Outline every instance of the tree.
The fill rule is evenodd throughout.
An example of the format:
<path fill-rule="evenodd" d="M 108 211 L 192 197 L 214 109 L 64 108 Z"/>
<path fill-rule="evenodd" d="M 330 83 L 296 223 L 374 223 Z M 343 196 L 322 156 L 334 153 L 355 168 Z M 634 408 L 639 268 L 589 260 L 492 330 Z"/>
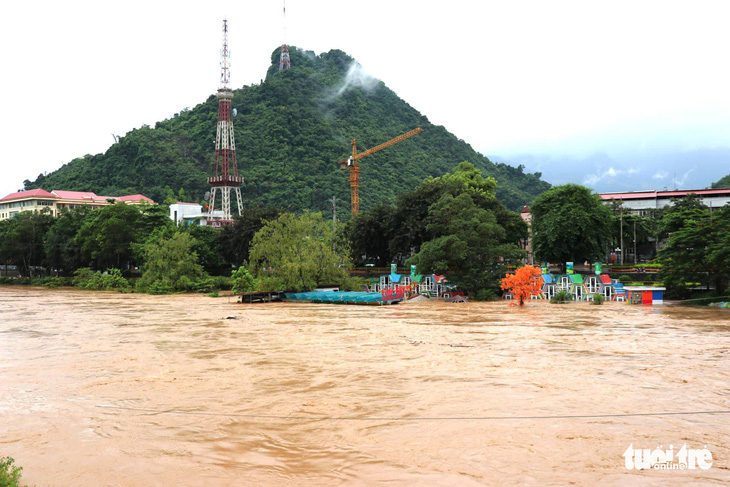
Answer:
<path fill-rule="evenodd" d="M 254 237 L 251 244 L 249 268 L 259 281 L 259 287 L 261 291 L 280 290 L 309 291 L 320 285 L 343 285 L 348 279 L 347 269 L 351 264 L 349 260 L 349 250 L 341 234 L 334 234 L 331 222 L 324 220 L 321 213 L 311 213 L 307 212 L 298 218 L 290 213 L 284 213 L 278 219 L 268 222 Z"/>
<path fill-rule="evenodd" d="M 94 262 L 97 269 L 117 268 L 122 270 L 131 259 L 133 254 L 132 244 L 137 241 L 138 231 L 138 223 L 140 219 L 140 209 L 120 202 L 113 205 L 106 206 L 91 212 L 80 229 L 75 239 L 81 249 L 82 257 L 85 262 Z"/>
<path fill-rule="evenodd" d="M 193 240 L 192 251 L 196 253 L 198 257 L 198 261 L 208 273 L 218 273 L 227 272 L 230 267 L 225 261 L 222 254 L 222 239 L 224 234 L 221 230 L 208 226 L 204 226 L 193 224 L 192 225 L 180 227 L 179 231 L 183 231 L 189 233 Z"/>
<path fill-rule="evenodd" d="M 726 286 L 727 277 L 730 272 L 730 240 L 728 236 L 730 228 L 730 208 L 724 207 L 719 210 L 712 211 L 694 194 L 677 200 L 664 210 L 660 227 L 667 239 L 665 247 L 659 251 L 659 260 L 662 264 L 661 276 L 667 286 L 675 296 L 684 297 L 688 295 L 688 288 L 694 283 L 705 282 L 714 285 L 716 295 L 722 295 Z"/>
<path fill-rule="evenodd" d="M 505 240 L 506 232 L 498 222 L 495 214 L 476 205 L 472 196 L 466 192 L 455 197 L 447 193 L 429 208 L 427 220 L 427 231 L 435 237 L 422 245 L 420 251 L 409 260 L 407 264 L 416 264 L 420 270 L 444 274 L 448 273 L 449 279 L 457 283 L 460 288 L 471 294 L 475 294 L 482 290 L 496 289 L 500 276 L 504 275 L 507 265 L 511 262 L 517 262 L 525 253 L 516 245 Z"/>
<path fill-rule="evenodd" d="M 92 210 L 87 206 L 82 206 L 69 210 L 64 208 L 46 233 L 44 247 L 48 265 L 62 275 L 71 276 L 76 269 L 84 266 L 80 247 L 75 242 L 75 238 Z"/>
<path fill-rule="evenodd" d="M 1 239 L 0 244 L 0 254 L 4 261 L 16 265 L 22 275 L 31 276 L 31 268 L 43 266 L 45 261 L 44 238 L 46 233 L 53 223 L 53 217 L 46 213 L 36 213 L 24 210 L 9 220 L 3 221 L 0 230 Z"/>
<path fill-rule="evenodd" d="M 226 262 L 234 266 L 240 266 L 249 259 L 249 254 L 251 242 L 254 236 L 265 224 L 268 221 L 277 219 L 283 212 L 279 209 L 271 207 L 256 207 L 246 209 L 242 215 L 234 217 L 234 223 L 224 226 L 220 231 L 221 252 L 223 257 Z"/>
<path fill-rule="evenodd" d="M 256 282 L 254 278 L 245 267 L 242 266 L 232 272 L 231 277 L 233 281 L 232 290 L 233 294 L 240 294 L 245 292 L 249 292 L 254 290 L 256 286 Z"/>
<path fill-rule="evenodd" d="M 147 244 L 144 249 L 145 263 L 142 268 L 143 273 L 137 283 L 137 288 L 145 292 L 151 291 L 155 292 L 186 291 L 192 288 L 196 280 L 203 278 L 205 274 L 203 268 L 198 262 L 198 256 L 192 249 L 195 243 L 194 239 L 187 233 L 179 232 L 168 239 L 161 239 L 155 243 Z"/>
<path fill-rule="evenodd" d="M 500 288 L 504 290 L 510 292 L 515 300 L 517 300 L 520 306 L 524 305 L 526 300 L 531 298 L 531 296 L 539 294 L 543 285 L 543 281 L 541 271 L 538 267 L 527 265 L 516 270 L 514 274 L 509 274 L 501 280 Z"/>
<path fill-rule="evenodd" d="M 497 183 L 494 178 L 484 177 L 481 171 L 469 162 L 461 162 L 453 171 L 436 178 L 430 177 L 425 180 L 412 191 L 398 196 L 397 209 L 393 217 L 393 237 L 390 244 L 391 254 L 409 255 L 413 251 L 417 251 L 423 243 L 435 238 L 437 234 L 428 230 L 429 213 L 433 204 L 446 194 L 456 197 L 462 194 L 469 195 L 474 205 L 493 214 L 497 222 L 505 231 L 504 240 L 516 244 L 527 236 L 527 228 L 519 215 L 506 209 L 498 200 L 496 196 Z"/>
<path fill-rule="evenodd" d="M 592 193 L 590 189 L 576 184 L 568 184 L 554 187 L 537 197 L 531 206 L 532 216 L 532 242 L 535 255 L 538 260 L 553 262 L 575 261 L 579 262 L 605 258 L 612 242 L 611 232 L 613 217 L 611 210 L 603 204 L 599 196 Z"/>
<path fill-rule="evenodd" d="M 394 233 L 393 222 L 396 209 L 393 205 L 385 204 L 375 205 L 371 210 L 359 214 L 349 222 L 348 231 L 348 236 L 352 245 L 353 260 L 362 261 L 374 260 L 378 266 L 387 266 L 391 261 L 390 242 Z"/>

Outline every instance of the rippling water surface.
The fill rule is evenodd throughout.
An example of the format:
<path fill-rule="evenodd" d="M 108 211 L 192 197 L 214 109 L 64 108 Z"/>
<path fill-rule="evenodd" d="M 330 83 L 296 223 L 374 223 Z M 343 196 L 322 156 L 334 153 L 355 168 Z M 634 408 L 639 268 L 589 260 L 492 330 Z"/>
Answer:
<path fill-rule="evenodd" d="M 43 486 L 417 485 L 441 486 L 574 484 L 579 485 L 720 485 L 730 481 L 730 414 L 705 412 L 730 410 L 730 311 L 724 309 L 572 304 L 562 306 L 532 301 L 524 309 L 510 308 L 505 302 L 457 304 L 423 302 L 384 307 L 290 304 L 242 305 L 227 297 L 130 295 L 0 286 L 0 456 L 11 455 L 24 467 L 24 484 Z M 710 470 L 629 472 L 622 456 L 627 447 L 650 448 L 687 443 L 687 448 L 708 448 L 714 457 Z M 659 412 L 698 412 L 678 415 L 635 415 Z"/>

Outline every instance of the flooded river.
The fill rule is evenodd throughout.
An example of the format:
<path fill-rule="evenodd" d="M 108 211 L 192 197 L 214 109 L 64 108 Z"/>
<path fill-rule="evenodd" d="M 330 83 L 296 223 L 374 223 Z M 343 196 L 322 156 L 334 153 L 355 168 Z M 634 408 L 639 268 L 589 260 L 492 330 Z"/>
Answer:
<path fill-rule="evenodd" d="M 529 303 L 524 309 L 510 308 L 505 302 L 456 304 L 422 302 L 383 307 L 294 304 L 242 305 L 227 297 L 134 295 L 0 286 L 0 456 L 12 456 L 24 469 L 23 483 L 39 486 L 281 486 L 394 485 L 462 486 L 483 485 L 722 485 L 730 480 L 730 309 L 606 305 Z M 685 443 L 688 449 L 708 449 L 713 456 L 711 469 L 629 471 L 622 456 L 627 448 L 679 450 Z"/>

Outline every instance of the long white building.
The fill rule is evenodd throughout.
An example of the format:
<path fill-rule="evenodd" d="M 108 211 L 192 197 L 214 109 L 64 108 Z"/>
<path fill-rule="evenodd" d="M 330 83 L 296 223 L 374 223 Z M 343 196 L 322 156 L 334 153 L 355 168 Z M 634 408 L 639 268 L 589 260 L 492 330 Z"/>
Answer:
<path fill-rule="evenodd" d="M 730 203 L 730 188 L 718 189 L 683 190 L 665 191 L 643 191 L 616 193 L 602 193 L 598 195 L 606 202 L 613 200 L 621 202 L 623 207 L 627 212 L 641 215 L 645 215 L 655 210 L 671 205 L 673 198 L 680 198 L 692 194 L 696 194 L 704 204 L 711 208 L 718 208 Z"/>

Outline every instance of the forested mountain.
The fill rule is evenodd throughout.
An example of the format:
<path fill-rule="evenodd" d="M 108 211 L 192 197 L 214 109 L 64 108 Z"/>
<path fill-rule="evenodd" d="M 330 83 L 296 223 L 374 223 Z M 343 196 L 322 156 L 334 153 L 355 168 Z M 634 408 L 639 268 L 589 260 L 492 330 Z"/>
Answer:
<path fill-rule="evenodd" d="M 414 188 L 428 176 L 439 176 L 452 169 L 461 161 L 468 161 L 498 181 L 497 196 L 508 208 L 516 210 L 550 187 L 538 174 L 524 174 L 522 168 L 493 163 L 442 127 L 434 125 L 379 81 L 364 75 L 355 61 L 342 51 L 334 50 L 320 55 L 291 48 L 292 68 L 278 73 L 279 48 L 272 53 L 272 63 L 263 83 L 236 89 L 233 104 L 238 113 L 234 121 L 237 157 L 240 171 L 244 178 L 243 196 L 246 206 L 274 206 L 295 210 L 326 210 L 333 195 L 342 203 L 340 216 L 349 217 L 349 175 L 338 168 L 337 161 L 347 157 L 351 149 L 350 141 L 356 137 L 359 151 L 372 147 L 419 126 L 425 129 L 423 133 L 361 160 L 361 209 L 366 210 L 378 203 L 393 202 L 397 193 Z M 214 94 L 205 101 L 155 125 L 132 130 L 102 154 L 75 159 L 54 172 L 26 184 L 26 189 L 36 188 L 90 191 L 105 195 L 142 193 L 159 202 L 183 189 L 188 200 L 200 201 L 209 188 L 207 182 L 213 164 L 218 102 Z M 444 87 L 444 91 L 433 96 L 447 96 L 451 87 Z"/>

